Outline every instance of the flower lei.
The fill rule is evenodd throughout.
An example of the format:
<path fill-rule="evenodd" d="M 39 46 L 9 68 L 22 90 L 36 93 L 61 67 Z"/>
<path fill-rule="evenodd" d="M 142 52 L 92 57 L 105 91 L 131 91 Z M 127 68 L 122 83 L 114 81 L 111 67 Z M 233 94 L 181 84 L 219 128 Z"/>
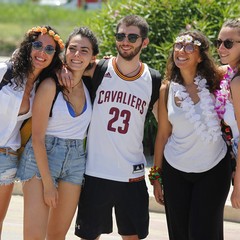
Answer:
<path fill-rule="evenodd" d="M 201 120 L 201 116 L 195 112 L 194 103 L 190 97 L 184 86 L 176 82 L 172 82 L 172 87 L 176 97 L 180 100 L 180 106 L 185 113 L 185 118 L 192 123 L 196 132 L 201 138 L 204 141 L 208 142 L 212 141 L 214 142 L 218 140 L 221 135 L 221 131 L 219 122 L 216 111 L 214 109 L 214 100 L 211 96 L 209 91 L 206 87 L 207 83 L 206 79 L 199 76 L 194 77 L 194 84 L 196 84 L 198 91 L 198 95 L 200 99 L 200 108 L 202 109 L 202 113 L 204 117 Z"/>
<path fill-rule="evenodd" d="M 193 42 L 193 37 L 188 34 L 186 35 L 178 36 L 175 41 L 175 43 L 184 42 L 189 43 L 193 43 L 194 45 L 201 46 L 201 42 L 198 40 L 194 40 Z"/>
<path fill-rule="evenodd" d="M 222 119 L 225 112 L 225 108 L 226 102 L 229 98 L 230 94 L 230 83 L 233 77 L 236 73 L 236 70 L 234 70 L 229 67 L 228 66 L 227 71 L 224 76 L 220 83 L 220 90 L 216 90 L 214 93 L 216 97 L 215 109 L 218 115 L 219 119 Z"/>
<path fill-rule="evenodd" d="M 34 32 L 41 32 L 42 34 L 43 35 L 47 33 L 51 36 L 52 36 L 55 41 L 57 42 L 60 47 L 60 49 L 63 49 L 64 48 L 64 44 L 63 41 L 60 36 L 53 31 L 54 30 L 49 30 L 45 27 L 43 27 L 37 26 L 39 27 L 34 27 L 29 30 L 28 30 L 27 34 Z"/>

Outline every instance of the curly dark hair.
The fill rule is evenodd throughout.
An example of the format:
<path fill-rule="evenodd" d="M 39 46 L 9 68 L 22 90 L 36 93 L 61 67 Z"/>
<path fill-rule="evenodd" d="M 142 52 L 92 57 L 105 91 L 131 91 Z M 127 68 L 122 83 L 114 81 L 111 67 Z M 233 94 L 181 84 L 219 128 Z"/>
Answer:
<path fill-rule="evenodd" d="M 190 30 L 192 31 L 187 31 L 181 32 L 178 36 L 188 35 L 192 36 L 194 40 L 198 40 L 202 44 L 199 46 L 199 50 L 202 61 L 198 64 L 197 69 L 197 73 L 206 79 L 209 90 L 212 94 L 216 89 L 219 89 L 220 80 L 222 79 L 223 75 L 222 71 L 221 71 L 215 63 L 213 59 L 209 54 L 209 48 L 210 44 L 208 39 L 199 31 L 195 30 Z M 167 62 L 165 76 L 164 81 L 167 82 L 173 81 L 178 83 L 183 84 L 183 79 L 181 75 L 180 70 L 175 64 L 173 58 L 174 49 L 170 54 Z"/>
<path fill-rule="evenodd" d="M 19 48 L 14 52 L 11 59 L 9 60 L 12 62 L 13 66 L 13 75 L 14 81 L 16 85 L 16 88 L 23 88 L 24 84 L 25 84 L 24 79 L 30 75 L 34 70 L 32 63 L 31 53 L 32 49 L 32 42 L 34 42 L 41 33 L 42 32 L 38 32 L 30 31 L 25 34 L 24 39 L 21 43 Z M 49 66 L 42 70 L 39 76 L 38 77 L 40 81 L 54 74 L 56 70 L 60 68 L 62 66 L 62 62 L 60 56 L 61 50 L 59 45 L 57 41 L 53 40 L 56 42 L 56 50 L 51 63 Z M 56 30 L 49 26 L 41 26 L 44 27 L 48 30 L 52 30 L 57 34 Z"/>

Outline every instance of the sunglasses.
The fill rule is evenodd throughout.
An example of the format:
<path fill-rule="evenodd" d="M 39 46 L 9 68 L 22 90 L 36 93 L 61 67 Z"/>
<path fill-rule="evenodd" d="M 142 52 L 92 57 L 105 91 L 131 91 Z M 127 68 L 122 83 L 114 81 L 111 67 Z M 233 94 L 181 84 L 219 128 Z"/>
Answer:
<path fill-rule="evenodd" d="M 178 42 L 180 43 L 175 43 L 174 46 L 174 51 L 180 51 L 182 48 L 185 52 L 186 53 L 193 53 L 195 49 L 195 45 L 192 43 L 182 44 L 184 43 Z"/>
<path fill-rule="evenodd" d="M 223 41 L 220 39 L 217 40 L 213 43 L 218 50 L 223 42 L 224 47 L 227 49 L 231 49 L 233 46 L 235 42 L 238 43 L 240 43 L 240 41 L 236 41 L 233 40 L 227 39 Z"/>
<path fill-rule="evenodd" d="M 43 43 L 40 41 L 34 41 L 36 42 L 32 42 L 32 46 L 34 50 L 42 51 L 43 50 L 46 54 L 50 55 L 54 54 L 55 50 L 55 48 L 51 45 L 47 45 L 44 49 L 43 47 Z"/>
<path fill-rule="evenodd" d="M 122 42 L 127 36 L 127 38 L 130 43 L 134 43 L 138 40 L 137 39 L 141 37 L 142 36 L 140 36 L 137 34 L 131 33 L 133 34 L 128 34 L 128 35 L 124 33 L 116 33 L 115 36 L 117 41 L 120 42 Z"/>

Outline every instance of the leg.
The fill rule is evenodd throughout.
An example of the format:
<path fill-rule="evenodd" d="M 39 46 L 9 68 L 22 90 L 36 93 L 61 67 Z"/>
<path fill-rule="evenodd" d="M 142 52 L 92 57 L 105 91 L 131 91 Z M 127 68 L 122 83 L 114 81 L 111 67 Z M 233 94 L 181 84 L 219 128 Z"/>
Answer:
<path fill-rule="evenodd" d="M 43 188 L 42 181 L 38 179 L 34 177 L 23 184 L 24 204 L 24 240 L 43 240 L 45 239 L 47 226 L 49 209 L 45 203 L 44 204 L 43 193 Z"/>
<path fill-rule="evenodd" d="M 81 187 L 78 185 L 72 184 L 67 182 L 61 181 L 58 186 L 59 199 L 58 203 L 57 208 L 52 208 L 50 211 L 49 221 L 47 233 L 47 240 L 64 240 L 71 223 L 76 210 L 80 194 Z"/>
<path fill-rule="evenodd" d="M 121 236 L 123 240 L 139 240 L 138 236 L 137 235 L 134 235 L 130 236 Z"/>
<path fill-rule="evenodd" d="M 190 240 L 223 240 L 223 219 L 224 207 L 230 186 L 231 178 L 231 171 L 230 160 L 228 156 L 220 162 L 217 166 L 205 173 L 203 173 L 201 178 L 196 183 L 194 187 L 190 218 Z"/>
<path fill-rule="evenodd" d="M 189 240 L 188 232 L 189 230 L 189 215 L 191 203 L 192 184 L 185 178 L 183 173 L 175 169 L 168 164 L 166 160 L 164 160 L 163 165 L 163 179 L 164 197 L 166 213 L 168 230 L 170 240 Z"/>
<path fill-rule="evenodd" d="M 83 239 L 98 239 L 102 233 L 112 233 L 112 217 L 113 199 L 114 191 L 118 191 L 113 187 L 113 181 L 87 176 L 86 175 L 84 184 L 82 188 L 81 196 L 79 201 L 77 218 L 76 220 L 75 235 Z"/>
<path fill-rule="evenodd" d="M 145 181 L 143 181 L 128 183 L 130 182 L 120 183 L 115 186 L 117 194 L 115 192 L 115 212 L 117 225 L 118 229 L 118 233 L 122 236 L 122 239 L 127 240 L 137 240 L 146 238 L 148 234 L 149 222 L 149 197 Z"/>
<path fill-rule="evenodd" d="M 7 211 L 10 201 L 13 188 L 14 184 L 11 184 L 7 185 L 0 185 L 0 197 L 1 201 L 0 202 L 0 238 L 1 240 L 1 235 L 3 222 L 6 215 Z"/>

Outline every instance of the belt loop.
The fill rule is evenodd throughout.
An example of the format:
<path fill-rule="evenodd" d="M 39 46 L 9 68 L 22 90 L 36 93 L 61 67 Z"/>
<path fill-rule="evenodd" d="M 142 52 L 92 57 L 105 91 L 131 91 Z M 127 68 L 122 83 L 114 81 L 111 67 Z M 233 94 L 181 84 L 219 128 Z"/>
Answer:
<path fill-rule="evenodd" d="M 4 149 L 6 150 L 6 155 L 9 155 L 9 149 L 8 148 Z"/>

